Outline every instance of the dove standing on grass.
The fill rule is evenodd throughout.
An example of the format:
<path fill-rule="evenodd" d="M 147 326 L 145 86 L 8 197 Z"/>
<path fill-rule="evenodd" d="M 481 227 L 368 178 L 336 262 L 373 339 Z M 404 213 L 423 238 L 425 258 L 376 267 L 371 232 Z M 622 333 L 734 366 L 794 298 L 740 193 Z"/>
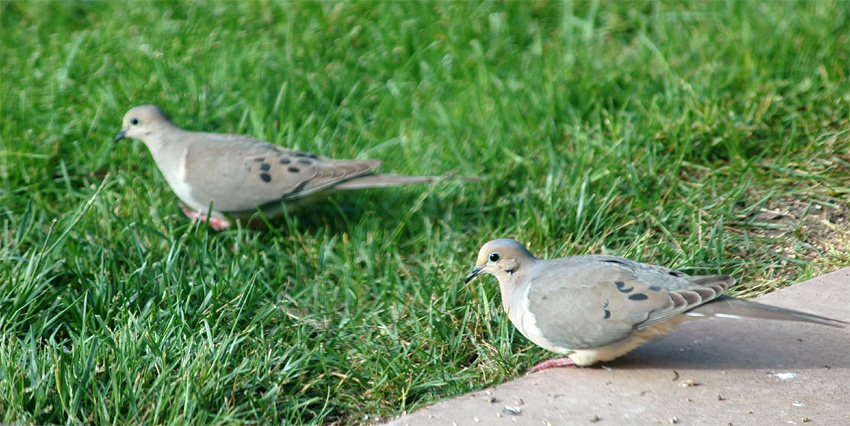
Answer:
<path fill-rule="evenodd" d="M 357 189 L 428 182 L 441 178 L 429 176 L 412 176 L 371 173 L 383 162 L 374 159 L 354 160 L 337 160 L 280 147 L 249 137 L 230 134 L 194 132 L 181 129 L 173 124 L 164 112 L 154 105 L 132 107 L 124 116 L 122 129 L 114 142 L 127 137 L 141 140 L 149 149 L 158 167 L 172 189 L 182 202 L 181 207 L 187 216 L 207 221 L 215 230 L 223 230 L 231 224 L 229 219 L 248 219 L 261 209 L 266 216 L 272 217 L 282 213 L 281 202 L 289 205 L 324 190 Z M 206 217 L 212 204 L 211 217 Z"/>
<path fill-rule="evenodd" d="M 548 368 L 573 365 L 585 366 L 619 357 L 652 339 L 656 335 L 670 331 L 686 319 L 704 317 L 754 318 L 796 321 L 843 327 L 846 322 L 747 301 L 723 295 L 736 280 L 727 275 L 693 276 L 671 269 L 640 263 L 620 257 L 605 255 L 587 255 L 545 260 L 536 258 L 519 242 L 509 239 L 498 239 L 486 243 L 480 250 L 475 268 L 466 278 L 466 282 L 483 273 L 490 273 L 499 281 L 503 305 L 511 321 L 524 336 L 540 347 L 567 356 L 542 362 L 531 368 L 531 372 Z"/>

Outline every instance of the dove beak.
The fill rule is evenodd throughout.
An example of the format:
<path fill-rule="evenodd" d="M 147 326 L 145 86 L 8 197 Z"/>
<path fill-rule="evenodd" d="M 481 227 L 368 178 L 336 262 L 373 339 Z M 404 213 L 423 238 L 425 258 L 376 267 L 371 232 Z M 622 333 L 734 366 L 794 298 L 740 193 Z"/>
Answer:
<path fill-rule="evenodd" d="M 129 129 L 122 129 L 118 135 L 116 137 L 113 142 L 114 143 L 115 143 L 124 138 L 126 134 Z"/>
<path fill-rule="evenodd" d="M 466 283 L 467 283 L 474 278 L 480 274 L 485 265 L 479 265 L 474 268 L 466 277 L 464 281 Z"/>

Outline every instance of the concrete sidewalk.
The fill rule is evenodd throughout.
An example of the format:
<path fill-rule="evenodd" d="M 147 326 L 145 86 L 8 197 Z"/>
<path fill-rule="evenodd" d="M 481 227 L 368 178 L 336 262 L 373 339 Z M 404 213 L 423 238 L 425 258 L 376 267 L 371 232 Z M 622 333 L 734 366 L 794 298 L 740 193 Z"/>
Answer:
<path fill-rule="evenodd" d="M 780 321 L 713 319 L 690 322 L 619 359 L 599 367 L 550 369 L 484 390 L 446 401 L 399 418 L 388 424 L 393 426 L 414 425 L 652 425 L 656 424 L 705 425 L 850 425 L 850 329 Z M 800 310 L 850 322 L 850 268 L 846 268 L 755 299 L 763 303 Z"/>

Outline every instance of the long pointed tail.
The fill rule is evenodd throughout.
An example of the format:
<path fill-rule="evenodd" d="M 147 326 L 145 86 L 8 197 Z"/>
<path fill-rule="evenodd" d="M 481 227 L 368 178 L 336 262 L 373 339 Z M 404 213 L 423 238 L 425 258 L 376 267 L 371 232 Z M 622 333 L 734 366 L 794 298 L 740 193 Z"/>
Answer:
<path fill-rule="evenodd" d="M 479 180 L 476 178 L 434 176 L 419 176 L 388 174 L 367 174 L 369 175 L 360 176 L 336 185 L 334 189 L 342 190 L 371 188 L 378 187 L 385 187 L 428 182 L 440 180 Z"/>
<path fill-rule="evenodd" d="M 749 318 L 776 320 L 795 321 L 820 324 L 836 327 L 844 327 L 850 323 L 842 321 L 789 309 L 782 308 L 744 300 L 727 296 L 723 296 L 713 301 L 700 306 L 688 312 L 688 316 L 707 316 Z"/>

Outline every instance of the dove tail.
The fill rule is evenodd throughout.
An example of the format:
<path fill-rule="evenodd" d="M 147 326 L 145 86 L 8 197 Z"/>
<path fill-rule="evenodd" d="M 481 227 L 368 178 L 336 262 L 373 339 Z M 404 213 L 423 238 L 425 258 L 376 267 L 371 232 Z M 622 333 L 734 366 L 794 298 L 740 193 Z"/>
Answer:
<path fill-rule="evenodd" d="M 442 179 L 442 177 L 436 176 L 416 176 L 389 174 L 369 174 L 351 179 L 334 186 L 334 189 L 344 190 L 353 189 L 360 189 L 378 187 L 385 187 L 428 182 Z"/>
<path fill-rule="evenodd" d="M 727 296 L 723 296 L 711 302 L 700 306 L 688 312 L 687 315 L 692 316 L 748 318 L 775 320 L 795 321 L 820 324 L 835 327 L 844 327 L 849 323 L 842 321 L 789 309 L 782 308 L 744 300 Z"/>

